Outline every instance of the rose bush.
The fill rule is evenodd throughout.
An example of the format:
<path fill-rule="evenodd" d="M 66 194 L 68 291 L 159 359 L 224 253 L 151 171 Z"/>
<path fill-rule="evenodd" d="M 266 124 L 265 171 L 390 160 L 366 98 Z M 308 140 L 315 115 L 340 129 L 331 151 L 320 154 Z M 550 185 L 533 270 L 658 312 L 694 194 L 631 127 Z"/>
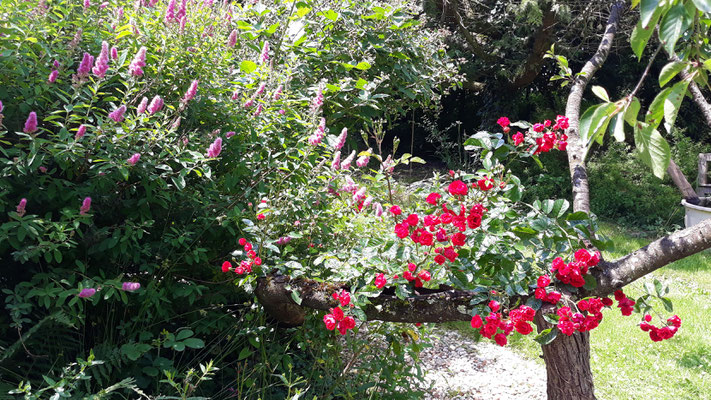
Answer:
<path fill-rule="evenodd" d="M 190 369 L 209 359 L 217 359 L 220 369 L 205 393 L 234 390 L 241 396 L 282 397 L 311 381 L 315 391 L 331 391 L 333 382 L 343 378 L 336 372 L 338 348 L 320 332 L 306 328 L 292 330 L 289 336 L 276 335 L 252 301 L 248 279 L 274 265 L 262 265 L 258 251 L 283 248 L 283 254 L 307 254 L 316 249 L 297 243 L 295 230 L 308 237 L 307 211 L 328 214 L 330 203 L 315 204 L 308 180 L 317 157 L 307 139 L 315 133 L 314 143 L 347 124 L 355 130 L 374 117 L 400 114 L 414 107 L 436 107 L 440 95 L 457 81 L 455 62 L 445 54 L 440 34 L 424 32 L 409 9 L 400 4 L 308 1 L 237 4 L 209 1 L 70 2 L 4 1 L 0 7 L 0 62 L 4 72 L 0 78 L 0 207 L 6 217 L 0 221 L 0 259 L 5 273 L 1 285 L 6 305 L 1 317 L 1 363 L 13 376 L 6 381 L 15 386 L 22 381 L 35 383 L 62 372 L 57 369 L 93 352 L 104 364 L 91 364 L 93 384 L 77 390 L 86 395 L 131 376 L 138 387 L 159 394 L 178 379 L 194 379 Z M 235 266 L 219 264 L 242 236 L 267 224 L 277 236 L 275 243 L 251 239 Z M 386 387 L 395 388 L 411 374 L 391 364 L 403 359 L 406 346 L 392 346 L 392 360 L 370 366 L 390 371 Z M 240 271 L 247 280 L 241 289 L 227 284 L 220 270 Z M 273 193 L 291 193 L 290 208 L 277 209 Z M 396 329 L 384 325 L 372 334 L 398 334 Z M 309 352 L 295 352 L 293 343 L 314 345 Z"/>

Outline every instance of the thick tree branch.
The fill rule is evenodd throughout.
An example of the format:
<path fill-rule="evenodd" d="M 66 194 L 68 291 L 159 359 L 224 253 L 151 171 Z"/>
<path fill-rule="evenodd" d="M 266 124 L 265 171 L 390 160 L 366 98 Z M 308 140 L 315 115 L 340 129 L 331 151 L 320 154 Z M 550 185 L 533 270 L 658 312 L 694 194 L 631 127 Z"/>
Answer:
<path fill-rule="evenodd" d="M 545 59 L 546 54 L 554 40 L 554 28 L 556 20 L 556 12 L 549 6 L 543 13 L 542 24 L 535 34 L 534 38 L 533 47 L 527 59 L 524 63 L 524 71 L 516 77 L 509 85 L 513 88 L 521 88 L 530 85 L 540 73 Z"/>
<path fill-rule="evenodd" d="M 711 248 L 711 218 L 697 225 L 679 231 L 657 240 L 615 261 L 601 263 L 602 269 L 592 271 L 598 282 L 598 287 L 590 293 L 599 296 L 607 295 L 622 287 L 664 266 L 709 248 Z"/>
<path fill-rule="evenodd" d="M 580 107 L 584 91 L 592 77 L 605 61 L 609 53 L 615 35 L 622 10 L 625 2 L 615 1 L 612 5 L 605 32 L 596 52 L 591 59 L 586 62 L 572 86 L 566 106 L 566 115 L 569 119 L 568 140 L 568 151 L 569 165 L 573 189 L 573 207 L 574 211 L 590 212 L 589 188 L 587 175 L 583 156 L 586 144 L 581 142 L 579 130 Z"/>
<path fill-rule="evenodd" d="M 699 108 L 704 119 L 708 126 L 711 127 L 711 105 L 705 98 L 703 94 L 697 84 L 692 80 L 691 81 L 689 87 L 693 99 Z M 687 71 L 682 71 L 680 75 L 685 80 L 691 79 L 690 75 Z"/>
<path fill-rule="evenodd" d="M 467 321 L 472 318 L 467 312 L 475 294 L 470 292 L 445 288 L 441 290 L 419 289 L 419 295 L 401 300 L 392 293 L 392 289 L 386 289 L 380 296 L 371 298 L 371 304 L 364 310 L 368 320 L 377 320 L 393 322 L 432 322 Z M 291 279 L 285 276 L 269 276 L 259 279 L 255 293 L 267 312 L 275 319 L 287 325 L 294 326 L 302 324 L 306 314 L 305 308 L 327 310 L 339 304 L 330 296 L 346 287 L 338 285 L 321 283 L 305 279 Z M 295 303 L 291 294 L 291 290 L 296 290 L 301 300 L 300 306 Z"/>

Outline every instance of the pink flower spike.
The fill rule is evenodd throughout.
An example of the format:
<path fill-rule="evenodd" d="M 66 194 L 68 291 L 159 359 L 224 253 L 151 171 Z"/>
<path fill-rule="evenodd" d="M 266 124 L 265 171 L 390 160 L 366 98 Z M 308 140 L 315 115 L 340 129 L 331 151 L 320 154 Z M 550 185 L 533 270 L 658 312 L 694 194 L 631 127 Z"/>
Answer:
<path fill-rule="evenodd" d="M 90 210 L 91 206 L 91 197 L 85 197 L 80 208 L 80 215 L 85 215 Z"/>
<path fill-rule="evenodd" d="M 152 100 L 148 108 L 149 113 L 152 115 L 156 113 L 161 110 L 164 104 L 163 100 L 160 96 L 156 95 Z"/>
<path fill-rule="evenodd" d="M 232 131 L 228 131 L 227 133 L 226 131 L 225 137 L 228 139 L 234 136 L 235 136 L 236 132 Z"/>
<path fill-rule="evenodd" d="M 131 292 L 138 290 L 141 286 L 140 283 L 136 282 L 123 282 L 122 285 L 122 290 L 126 291 Z"/>
<path fill-rule="evenodd" d="M 90 0 L 84 0 L 83 2 L 83 6 L 85 10 L 86 9 L 90 7 L 91 5 Z"/>
<path fill-rule="evenodd" d="M 340 150 L 334 153 L 334 157 L 332 162 L 331 165 L 331 169 L 335 171 L 340 169 L 340 158 L 341 154 Z"/>
<path fill-rule="evenodd" d="M 82 298 L 87 298 L 91 297 L 96 293 L 96 289 L 92 288 L 84 288 L 86 289 L 82 289 L 78 296 Z"/>
<path fill-rule="evenodd" d="M 107 71 L 109 67 L 108 65 L 109 59 L 109 47 L 107 42 L 103 40 L 102 45 L 102 49 L 99 56 L 96 60 L 96 62 L 92 70 L 92 71 L 99 79 L 104 78 Z"/>
<path fill-rule="evenodd" d="M 279 85 L 275 91 L 273 95 L 273 100 L 279 100 L 282 94 L 283 90 L 283 85 Z"/>
<path fill-rule="evenodd" d="M 57 70 L 52 70 L 48 77 L 48 83 L 54 83 L 56 80 L 59 74 L 59 71 Z"/>
<path fill-rule="evenodd" d="M 116 46 L 112 47 L 110 52 L 111 56 L 111 59 L 115 60 L 118 59 L 118 51 L 116 47 L 114 47 Z"/>
<path fill-rule="evenodd" d="M 337 140 L 337 144 L 336 144 L 334 149 L 339 150 L 345 145 L 347 137 L 348 131 L 347 133 L 347 128 L 344 127 L 342 131 Z"/>
<path fill-rule="evenodd" d="M 53 65 L 53 66 L 55 69 L 59 69 L 60 65 L 61 64 L 57 61 L 59 60 L 54 60 Z"/>
<path fill-rule="evenodd" d="M 85 135 L 87 128 L 84 124 L 80 125 L 75 136 L 75 140 L 79 140 L 80 139 Z"/>
<path fill-rule="evenodd" d="M 33 133 L 37 131 L 38 122 L 37 121 L 37 117 L 36 113 L 33 111 L 29 113 L 29 114 L 24 126 L 23 132 L 29 134 Z"/>
<path fill-rule="evenodd" d="M 93 64 L 94 58 L 90 54 L 85 52 L 79 66 L 77 70 L 77 76 L 80 78 L 84 78 L 88 77 L 91 70 L 91 65 Z"/>
<path fill-rule="evenodd" d="M 262 64 L 266 64 L 269 60 L 269 54 L 270 46 L 268 41 L 265 41 L 261 51 L 260 60 Z"/>
<path fill-rule="evenodd" d="M 266 86 L 266 82 L 262 82 L 259 86 L 253 97 L 254 98 L 263 94 L 265 90 Z"/>
<path fill-rule="evenodd" d="M 259 116 L 261 113 L 263 109 L 263 105 L 260 103 L 259 105 L 258 103 L 257 109 L 255 111 L 254 116 Z"/>
<path fill-rule="evenodd" d="M 361 168 L 367 166 L 369 162 L 370 157 L 367 155 L 363 155 L 356 160 L 356 165 Z M 368 149 L 368 152 L 372 151 L 370 150 L 372 149 Z"/>
<path fill-rule="evenodd" d="M 136 153 L 131 156 L 131 157 L 127 159 L 127 163 L 131 166 L 134 166 L 139 160 L 141 156 L 140 153 Z"/>
<path fill-rule="evenodd" d="M 208 158 L 214 158 L 218 157 L 221 152 L 222 148 L 222 138 L 219 137 L 215 139 L 215 141 L 209 146 L 208 150 L 207 155 Z"/>
<path fill-rule="evenodd" d="M 20 217 L 24 216 L 26 212 L 25 208 L 27 203 L 27 199 L 26 198 L 22 198 L 16 208 L 17 213 L 19 217 Z"/>
<path fill-rule="evenodd" d="M 190 86 L 183 99 L 183 102 L 186 103 L 194 98 L 197 92 L 198 85 L 199 81 L 197 80 L 193 80 Z"/>
<path fill-rule="evenodd" d="M 352 151 L 349 156 L 345 159 L 343 161 L 340 166 L 342 170 L 348 170 L 351 166 L 353 160 L 356 154 L 356 152 L 354 151 Z"/>
<path fill-rule="evenodd" d="M 102 3 L 101 3 L 99 7 L 103 10 L 104 9 L 108 7 L 109 5 L 109 3 L 108 2 L 104 2 Z"/>
<path fill-rule="evenodd" d="M 118 123 L 122 122 L 124 118 L 124 114 L 126 110 L 126 106 L 125 105 L 121 105 L 121 106 L 117 108 L 107 116 Z"/>
<path fill-rule="evenodd" d="M 176 0 L 170 0 L 167 6 L 166 10 L 165 19 L 165 24 L 169 24 L 178 20 L 175 15 L 176 11 Z"/>
<path fill-rule="evenodd" d="M 233 29 L 228 37 L 228 39 L 227 46 L 231 48 L 235 46 L 236 44 L 237 39 L 237 35 L 238 33 L 236 29 L 234 31 Z"/>
<path fill-rule="evenodd" d="M 141 47 L 134 57 L 132 61 L 129 66 L 129 72 L 134 76 L 141 76 L 145 73 L 143 72 L 142 67 L 146 66 L 146 54 L 147 50 L 146 47 Z"/>
<path fill-rule="evenodd" d="M 314 112 L 318 111 L 323 104 L 324 100 L 323 89 L 323 85 L 319 85 L 316 95 L 312 101 L 311 108 L 312 111 Z"/>
<path fill-rule="evenodd" d="M 137 108 L 137 114 L 141 114 L 145 112 L 148 106 L 148 98 L 144 96 L 139 104 Z"/>

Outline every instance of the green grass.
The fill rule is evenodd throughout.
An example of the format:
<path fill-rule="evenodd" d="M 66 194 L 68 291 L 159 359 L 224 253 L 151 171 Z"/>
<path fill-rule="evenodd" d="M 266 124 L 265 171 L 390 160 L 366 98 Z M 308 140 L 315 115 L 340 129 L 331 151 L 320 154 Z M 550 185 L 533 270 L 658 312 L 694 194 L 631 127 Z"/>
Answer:
<path fill-rule="evenodd" d="M 704 252 L 669 265 L 627 287 L 625 291 L 631 298 L 644 294 L 644 283 L 655 278 L 666 283 L 670 289 L 669 298 L 673 301 L 674 311 L 682 320 L 682 327 L 674 338 L 661 342 L 652 342 L 647 334 L 639 329 L 640 314 L 633 314 L 624 318 L 616 307 L 604 311 L 604 318 L 600 326 L 591 333 L 591 365 L 593 370 L 597 395 L 600 400 L 655 399 L 711 399 L 711 276 L 711 253 Z M 614 225 L 603 224 L 601 232 L 615 241 L 615 250 L 604 254 L 606 259 L 614 259 L 649 243 L 648 239 L 633 237 L 630 233 Z M 515 351 L 527 358 L 538 360 L 542 363 L 540 347 L 530 338 L 513 335 L 510 340 L 511 346 Z M 659 304 L 655 304 L 655 310 L 666 319 L 671 315 Z M 457 324 L 455 329 L 471 332 L 466 324 Z M 656 314 L 652 322 L 659 326 L 659 319 Z"/>

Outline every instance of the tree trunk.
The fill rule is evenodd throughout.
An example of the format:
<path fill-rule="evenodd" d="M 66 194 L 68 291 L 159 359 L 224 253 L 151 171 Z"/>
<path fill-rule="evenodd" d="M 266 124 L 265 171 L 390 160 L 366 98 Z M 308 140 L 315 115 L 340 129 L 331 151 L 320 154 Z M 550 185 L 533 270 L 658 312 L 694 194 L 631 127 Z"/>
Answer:
<path fill-rule="evenodd" d="M 543 356 L 545 360 L 547 375 L 547 392 L 548 400 L 595 400 L 593 378 L 590 366 L 590 340 L 588 332 L 582 333 L 576 332 L 570 337 L 559 333 L 558 337 L 550 344 L 542 346 Z M 542 313 L 537 313 L 535 322 L 540 331 L 551 326 L 542 318 Z"/>
<path fill-rule="evenodd" d="M 568 132 L 569 139 L 568 154 L 573 194 L 573 210 L 590 213 L 589 187 L 585 163 L 583 156 L 586 144 L 582 143 L 579 133 L 580 108 L 583 94 L 592 77 L 605 61 L 610 50 L 624 4 L 622 1 L 613 1 L 605 32 L 596 52 L 585 64 L 572 86 L 566 106 L 566 115 L 569 119 L 570 126 Z M 590 363 L 590 334 L 577 332 L 569 337 L 561 333 L 552 343 L 542 346 L 547 372 L 547 392 L 549 400 L 595 400 L 594 386 Z M 540 329 L 547 325 L 539 311 L 536 322 Z"/>

